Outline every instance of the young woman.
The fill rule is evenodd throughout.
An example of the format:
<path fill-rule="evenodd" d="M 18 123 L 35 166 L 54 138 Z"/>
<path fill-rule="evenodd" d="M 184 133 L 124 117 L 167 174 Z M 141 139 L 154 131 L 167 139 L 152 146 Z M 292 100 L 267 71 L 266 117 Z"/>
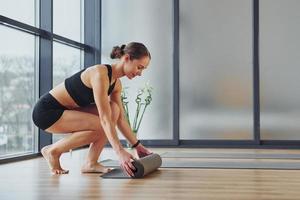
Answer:
<path fill-rule="evenodd" d="M 65 174 L 69 172 L 63 169 L 60 164 L 59 159 L 62 153 L 67 152 L 71 149 L 90 144 L 86 161 L 81 170 L 84 173 L 95 172 L 104 173 L 110 170 L 97 162 L 100 154 L 105 144 L 109 141 L 118 156 L 121 168 L 130 176 L 133 176 L 134 167 L 131 162 L 134 157 L 123 148 L 117 136 L 116 125 L 124 136 L 135 148 L 139 156 L 144 156 L 152 153 L 142 145 L 136 138 L 126 120 L 121 100 L 121 96 L 122 86 L 119 78 L 125 76 L 130 79 L 142 75 L 143 70 L 147 69 L 151 58 L 150 54 L 144 44 L 133 42 L 126 45 L 118 46 L 114 47 L 111 53 L 111 58 L 119 58 L 118 62 L 111 65 L 95 65 L 82 70 L 68 78 L 50 91 L 42 96 L 36 104 L 33 111 L 33 120 L 36 126 L 50 133 L 72 133 L 53 144 L 45 147 L 41 150 L 42 154 L 48 163 L 52 173 L 57 174 Z"/>

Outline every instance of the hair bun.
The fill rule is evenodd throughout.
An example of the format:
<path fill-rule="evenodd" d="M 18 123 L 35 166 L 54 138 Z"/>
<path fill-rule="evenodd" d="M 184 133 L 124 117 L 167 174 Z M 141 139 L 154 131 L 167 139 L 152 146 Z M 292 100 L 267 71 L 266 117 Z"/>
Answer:
<path fill-rule="evenodd" d="M 111 58 L 113 59 L 117 58 L 121 58 L 124 54 L 124 52 L 122 48 L 123 44 L 121 47 L 117 46 L 114 46 L 110 55 Z"/>
<path fill-rule="evenodd" d="M 124 50 L 126 46 L 124 43 L 122 46 L 121 44 L 121 50 Z"/>

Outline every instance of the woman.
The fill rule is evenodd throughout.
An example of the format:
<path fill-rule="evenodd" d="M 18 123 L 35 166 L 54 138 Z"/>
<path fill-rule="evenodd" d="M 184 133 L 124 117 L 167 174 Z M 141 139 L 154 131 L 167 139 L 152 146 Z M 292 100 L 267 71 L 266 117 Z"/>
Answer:
<path fill-rule="evenodd" d="M 131 162 L 134 157 L 124 149 L 118 139 L 115 126 L 117 125 L 119 129 L 125 137 L 136 149 L 139 156 L 144 156 L 150 154 L 150 151 L 143 146 L 136 138 L 126 120 L 121 100 L 121 96 L 122 86 L 119 78 L 126 76 L 131 79 L 137 76 L 141 76 L 142 72 L 149 64 L 151 57 L 149 52 L 143 44 L 135 42 L 125 45 L 114 47 L 111 53 L 111 58 L 119 58 L 117 63 L 110 65 L 95 65 L 81 71 L 68 78 L 62 83 L 55 87 L 48 93 L 43 95 L 36 104 L 33 111 L 33 120 L 36 126 L 47 132 L 54 133 L 72 133 L 53 144 L 45 147 L 41 150 L 42 154 L 48 163 L 52 173 L 57 174 L 66 174 L 69 170 L 64 170 L 61 166 L 59 160 L 61 154 L 75 148 L 85 145 L 90 144 L 86 161 L 81 170 L 84 173 L 95 172 L 104 173 L 110 170 L 97 162 L 100 154 L 105 144 L 109 141 L 118 156 L 121 168 L 130 176 L 133 176 L 134 167 Z"/>

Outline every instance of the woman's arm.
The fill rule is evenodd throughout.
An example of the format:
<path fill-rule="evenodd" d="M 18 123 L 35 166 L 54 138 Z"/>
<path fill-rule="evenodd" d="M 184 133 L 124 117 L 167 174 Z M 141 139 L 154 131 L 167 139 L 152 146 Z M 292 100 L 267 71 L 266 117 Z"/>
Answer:
<path fill-rule="evenodd" d="M 101 74 L 101 69 L 97 69 L 92 75 L 91 79 L 91 83 L 93 90 L 94 97 L 97 108 L 99 114 L 100 122 L 108 139 L 108 140 L 117 154 L 119 158 L 121 166 L 124 170 L 129 176 L 133 176 L 132 170 L 136 170 L 135 169 L 130 160 L 135 158 L 125 150 L 122 146 L 117 135 L 116 130 L 112 122 L 111 114 L 112 115 L 110 106 L 109 101 L 107 95 L 107 90 L 109 86 L 109 81 L 106 73 Z"/>
<path fill-rule="evenodd" d="M 110 143 L 115 151 L 118 153 L 119 151 L 123 149 L 123 148 L 116 133 L 116 131 L 111 120 L 111 115 L 112 115 L 110 106 L 109 101 L 107 97 L 107 88 L 109 87 L 108 82 L 109 82 L 107 77 L 101 75 L 101 74 L 100 70 L 96 70 L 98 71 L 92 75 L 91 80 L 91 85 L 92 85 L 95 102 L 99 114 L 100 122 Z"/>

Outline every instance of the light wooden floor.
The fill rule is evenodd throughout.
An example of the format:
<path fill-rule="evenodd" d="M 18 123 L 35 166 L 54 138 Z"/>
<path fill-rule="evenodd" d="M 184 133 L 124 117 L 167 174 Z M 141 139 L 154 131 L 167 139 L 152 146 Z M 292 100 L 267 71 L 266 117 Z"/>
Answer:
<path fill-rule="evenodd" d="M 39 158 L 7 164 L 0 165 L 0 200 L 11 200 L 20 199 L 24 200 L 69 199 L 142 199 L 211 199 L 238 200 L 247 199 L 251 200 L 264 199 L 277 200 L 290 199 L 300 199 L 300 170 L 257 170 L 243 169 L 239 170 L 235 169 L 162 169 L 142 179 L 101 179 L 98 174 L 80 174 L 80 168 L 88 149 L 83 149 L 64 154 L 61 159 L 63 167 L 70 170 L 69 175 L 51 175 L 43 158 Z M 296 153 L 300 154 L 300 150 L 287 150 L 219 149 L 152 149 L 153 152 L 162 153 L 167 151 L 206 152 L 229 152 L 284 153 Z M 104 150 L 101 160 L 109 158 L 116 159 L 116 155 L 109 148 Z"/>

